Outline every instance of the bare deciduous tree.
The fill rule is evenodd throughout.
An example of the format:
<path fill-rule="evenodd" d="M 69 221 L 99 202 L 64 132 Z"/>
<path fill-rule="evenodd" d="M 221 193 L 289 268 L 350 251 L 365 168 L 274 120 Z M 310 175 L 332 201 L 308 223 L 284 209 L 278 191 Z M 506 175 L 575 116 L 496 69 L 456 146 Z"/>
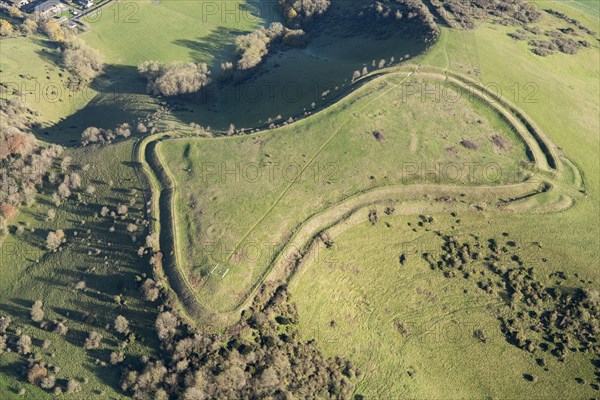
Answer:
<path fill-rule="evenodd" d="M 43 308 L 42 310 L 43 305 L 42 301 L 38 300 L 36 300 L 32 306 L 30 314 L 31 316 L 32 321 L 36 322 L 40 322 L 42 321 L 44 317 L 44 313 Z"/>
<path fill-rule="evenodd" d="M 47 246 L 48 249 L 53 251 L 59 248 L 61 244 L 65 242 L 65 234 L 63 230 L 59 229 L 54 232 L 49 232 L 47 236 L 46 242 Z"/>
<path fill-rule="evenodd" d="M 129 326 L 129 322 L 124 316 L 120 315 L 118 316 L 117 316 L 114 322 L 114 327 L 117 332 L 123 334 L 127 335 L 130 331 Z"/>
<path fill-rule="evenodd" d="M 85 340 L 84 347 L 86 349 L 95 349 L 99 347 L 102 339 L 102 335 L 95 331 L 91 331 L 87 339 Z"/>

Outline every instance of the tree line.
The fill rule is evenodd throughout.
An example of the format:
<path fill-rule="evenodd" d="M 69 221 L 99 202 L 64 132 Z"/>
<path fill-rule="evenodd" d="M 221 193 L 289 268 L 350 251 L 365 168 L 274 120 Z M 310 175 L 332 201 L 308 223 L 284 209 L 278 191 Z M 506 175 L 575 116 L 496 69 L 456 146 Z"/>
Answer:
<path fill-rule="evenodd" d="M 164 399 L 177 398 L 187 400 L 195 400 L 215 398 L 244 399 L 268 398 L 279 399 L 306 398 L 339 399 L 350 399 L 354 391 L 353 378 L 360 374 L 350 361 L 336 357 L 327 359 L 312 341 L 303 341 L 297 329 L 298 315 L 295 305 L 289 301 L 289 295 L 285 286 L 273 287 L 263 286 L 252 306 L 242 313 L 240 321 L 227 329 L 224 334 L 201 332 L 182 322 L 173 310 L 164 309 L 159 313 L 155 322 L 156 332 L 161 342 L 161 355 L 153 358 L 145 357 L 125 361 L 123 365 L 122 389 L 137 399 Z"/>
<path fill-rule="evenodd" d="M 54 145 L 43 146 L 30 131 L 32 124 L 29 116 L 33 115 L 34 111 L 22 105 L 17 99 L 10 100 L 0 99 L 0 140 L 0 236 L 6 233 L 7 221 L 16 215 L 17 211 L 20 206 L 33 204 L 38 190 L 43 183 L 44 178 L 56 159 L 61 155 L 63 149 L 60 145 Z"/>

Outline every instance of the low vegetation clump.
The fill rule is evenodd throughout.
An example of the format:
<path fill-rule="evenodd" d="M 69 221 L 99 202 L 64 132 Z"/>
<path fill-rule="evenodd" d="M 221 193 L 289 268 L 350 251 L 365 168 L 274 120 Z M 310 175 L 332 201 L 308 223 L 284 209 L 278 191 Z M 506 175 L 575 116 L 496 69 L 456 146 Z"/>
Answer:
<path fill-rule="evenodd" d="M 359 373 L 350 362 L 338 358 L 328 359 L 323 356 L 313 342 L 302 342 L 296 327 L 298 317 L 295 305 L 290 302 L 286 287 L 271 288 L 264 286 L 249 310 L 245 311 L 240 321 L 227 329 L 226 335 L 195 332 L 188 326 L 184 324 L 170 310 L 160 313 L 156 322 L 156 329 L 163 351 L 162 358 L 143 358 L 133 363 L 126 363 L 123 368 L 122 390 L 138 399 L 150 399 L 176 397 L 186 399 L 221 398 L 288 398 L 292 396 L 306 398 L 351 399 L 354 389 L 352 379 Z"/>
<path fill-rule="evenodd" d="M 0 19 L 0 37 L 10 37 L 14 35 L 15 31 L 12 24 L 6 20 L 4 19 Z"/>
<path fill-rule="evenodd" d="M 147 90 L 150 95 L 173 96 L 198 92 L 202 88 L 210 83 L 210 72 L 207 65 L 203 63 L 196 64 L 192 63 L 177 62 L 171 63 L 160 63 L 156 61 L 144 61 L 138 66 L 138 70 L 147 80 Z"/>
<path fill-rule="evenodd" d="M 279 2 L 282 12 L 288 23 L 299 26 L 306 23 L 311 22 L 314 18 L 323 14 L 327 11 L 331 4 L 330 0 L 279 0 Z"/>
<path fill-rule="evenodd" d="M 36 300 L 32 306 L 30 314 L 31 314 L 31 317 L 32 321 L 37 322 L 41 322 L 44 318 L 44 313 L 43 308 L 42 310 L 43 305 L 42 301 L 38 300 Z"/>
<path fill-rule="evenodd" d="M 51 251 L 55 251 L 60 248 L 60 247 L 66 240 L 65 234 L 63 230 L 59 229 L 58 230 L 49 232 L 46 239 L 46 243 L 47 249 Z"/>
<path fill-rule="evenodd" d="M 544 11 L 551 15 L 552 15 L 569 23 L 578 28 L 589 35 L 596 36 L 596 32 L 591 30 L 584 25 L 579 21 L 576 19 L 572 18 L 561 12 L 551 9 L 545 9 Z"/>
<path fill-rule="evenodd" d="M 101 54 L 97 50 L 90 48 L 84 41 L 74 39 L 64 43 L 62 54 L 65 69 L 72 74 L 72 78 L 69 83 L 69 86 L 74 89 L 80 89 L 85 86 L 102 72 L 103 63 Z"/>
<path fill-rule="evenodd" d="M 473 235 L 469 238 L 442 235 L 443 243 L 438 257 L 434 257 L 429 253 L 424 253 L 423 257 L 432 268 L 441 270 L 447 278 L 462 277 L 466 279 L 475 279 L 478 288 L 488 294 L 503 300 L 505 306 L 499 310 L 499 319 L 502 330 L 508 342 L 528 352 L 539 354 L 549 353 L 562 362 L 571 351 L 596 354 L 600 351 L 600 294 L 598 290 L 579 287 L 568 287 L 561 284 L 566 278 L 562 273 L 552 274 L 559 280 L 555 286 L 548 286 L 536 275 L 534 269 L 525 265 L 518 252 L 518 243 L 511 241 L 501 244 L 492 237 L 485 242 Z"/>
<path fill-rule="evenodd" d="M 535 22 L 539 22 L 542 18 L 542 13 L 526 1 L 520 0 L 445 0 L 443 3 L 445 9 L 450 12 L 461 27 L 468 29 L 472 29 L 476 27 L 476 23 L 477 19 L 495 22 L 505 25 L 520 25 Z"/>
<path fill-rule="evenodd" d="M 533 53 L 540 56 L 547 56 L 553 54 L 557 51 L 559 51 L 565 54 L 576 54 L 581 47 L 586 47 L 583 41 L 576 41 L 563 35 L 550 40 L 536 39 L 529 40 L 529 44 Z"/>
<path fill-rule="evenodd" d="M 85 340 L 84 347 L 86 349 L 95 349 L 99 348 L 102 340 L 102 335 L 96 331 L 92 331 L 89 335 L 87 339 Z"/>

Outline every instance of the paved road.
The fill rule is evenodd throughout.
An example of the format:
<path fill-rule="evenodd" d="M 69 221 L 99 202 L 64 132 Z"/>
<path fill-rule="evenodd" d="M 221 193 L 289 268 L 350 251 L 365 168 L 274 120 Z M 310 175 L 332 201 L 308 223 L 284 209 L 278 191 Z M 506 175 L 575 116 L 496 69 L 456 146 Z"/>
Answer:
<path fill-rule="evenodd" d="M 113 1 L 114 0 L 107 0 L 102 3 L 83 12 L 80 15 L 76 16 L 69 21 L 71 22 L 78 22 L 81 18 L 91 14 L 95 12 Z"/>

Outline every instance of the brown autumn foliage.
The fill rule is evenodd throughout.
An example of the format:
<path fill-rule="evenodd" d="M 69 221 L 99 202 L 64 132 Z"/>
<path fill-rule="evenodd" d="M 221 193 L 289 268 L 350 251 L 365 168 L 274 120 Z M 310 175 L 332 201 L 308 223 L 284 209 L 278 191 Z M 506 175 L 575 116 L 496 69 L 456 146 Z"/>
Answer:
<path fill-rule="evenodd" d="M 223 335 L 196 331 L 181 322 L 172 311 L 164 311 L 159 314 L 156 325 L 162 347 L 161 358 L 128 359 L 123 368 L 122 389 L 137 399 L 178 398 L 189 400 L 197 399 L 290 398 L 351 399 L 354 393 L 353 379 L 359 372 L 349 361 L 338 358 L 326 358 L 312 341 L 304 341 L 297 330 L 298 315 L 295 305 L 289 301 L 286 287 L 263 286 L 251 308 L 243 313 L 240 321 L 231 327 Z"/>

